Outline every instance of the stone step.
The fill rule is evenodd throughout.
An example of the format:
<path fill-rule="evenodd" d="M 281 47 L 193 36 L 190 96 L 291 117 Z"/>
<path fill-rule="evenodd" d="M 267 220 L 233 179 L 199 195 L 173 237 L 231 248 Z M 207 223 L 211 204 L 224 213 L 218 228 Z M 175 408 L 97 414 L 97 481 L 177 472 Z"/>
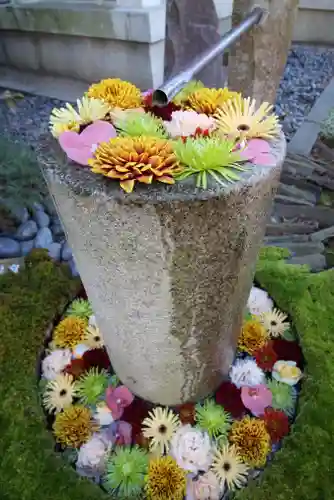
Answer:
<path fill-rule="evenodd" d="M 322 192 L 322 188 L 319 186 L 315 184 L 308 181 L 307 177 L 299 177 L 293 176 L 283 172 L 281 176 L 281 183 L 284 183 L 285 185 L 294 186 L 304 191 L 309 192 L 314 195 L 316 196 L 316 200 L 318 201 L 320 197 Z"/>
<path fill-rule="evenodd" d="M 268 224 L 266 228 L 266 235 L 268 236 L 293 235 L 298 235 L 309 234 L 315 232 L 319 227 L 318 221 L 304 221 L 306 222 L 294 223 L 286 223 Z"/>
<path fill-rule="evenodd" d="M 329 227 L 333 225 L 334 221 L 334 209 L 326 207 L 316 206 L 310 206 L 294 204 L 289 205 L 280 203 L 275 203 L 274 210 L 277 215 L 282 217 L 294 219 L 294 218 L 298 218 L 298 221 L 303 220 L 313 221 L 317 221 L 322 229 L 324 227 Z"/>
<path fill-rule="evenodd" d="M 313 193 L 310 191 L 306 191 L 297 187 L 293 185 L 283 184 L 285 183 L 281 182 L 278 189 L 278 194 L 283 196 L 296 198 L 302 200 L 303 200 L 308 204 L 315 205 L 317 201 L 317 197 L 315 193 Z"/>
<path fill-rule="evenodd" d="M 275 196 L 274 200 L 275 204 L 277 202 L 284 204 L 292 204 L 303 205 L 314 206 L 314 204 L 308 201 L 303 198 L 300 198 L 291 196 L 287 196 L 280 194 L 279 194 Z"/>
<path fill-rule="evenodd" d="M 289 234 L 291 235 L 273 236 L 265 236 L 263 241 L 265 242 L 263 243 L 272 242 L 279 242 L 283 243 L 286 242 L 298 242 L 302 243 L 310 241 L 309 235 L 303 234 L 300 235 L 296 234 Z"/>
<path fill-rule="evenodd" d="M 319 242 L 309 242 L 311 241 L 302 242 L 286 241 L 272 240 L 265 242 L 265 246 L 275 246 L 283 248 L 287 248 L 293 256 L 302 256 L 316 254 L 324 252 L 324 247 L 323 243 Z"/>
<path fill-rule="evenodd" d="M 334 226 L 332 226 L 325 229 L 315 232 L 314 233 L 310 235 L 310 240 L 315 242 L 318 241 L 323 241 L 329 238 L 330 238 L 334 237 Z"/>
<path fill-rule="evenodd" d="M 309 266 L 310 267 L 312 271 L 317 272 L 322 271 L 326 266 L 326 260 L 325 256 L 319 253 L 315 254 L 308 255 L 292 257 L 288 260 L 285 262 L 292 264 L 305 265 L 305 264 Z"/>

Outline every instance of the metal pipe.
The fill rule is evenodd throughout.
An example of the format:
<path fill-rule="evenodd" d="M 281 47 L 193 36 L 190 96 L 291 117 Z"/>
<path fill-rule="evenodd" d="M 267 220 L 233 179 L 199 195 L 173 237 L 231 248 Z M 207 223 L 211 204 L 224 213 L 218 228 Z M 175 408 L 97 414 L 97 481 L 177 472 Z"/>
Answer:
<path fill-rule="evenodd" d="M 192 62 L 187 68 L 176 75 L 166 82 L 158 89 L 153 92 L 152 99 L 152 104 L 162 107 L 167 105 L 170 100 L 200 71 L 232 44 L 243 34 L 253 26 L 259 24 L 265 14 L 265 10 L 259 7 L 255 7 L 244 19 L 241 23 L 227 32 L 218 43 L 205 51 Z"/>

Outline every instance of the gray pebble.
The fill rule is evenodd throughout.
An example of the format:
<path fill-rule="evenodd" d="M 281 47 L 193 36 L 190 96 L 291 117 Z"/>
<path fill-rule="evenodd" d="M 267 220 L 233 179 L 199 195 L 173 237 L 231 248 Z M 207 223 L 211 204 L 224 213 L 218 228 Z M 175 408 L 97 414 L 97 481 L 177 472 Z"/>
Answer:
<path fill-rule="evenodd" d="M 34 240 L 30 240 L 28 241 L 24 241 L 20 243 L 21 253 L 22 256 L 25 256 L 29 254 L 33 248 L 34 246 Z"/>
<path fill-rule="evenodd" d="M 68 244 L 69 243 L 65 242 L 62 248 L 61 255 L 62 260 L 67 261 L 69 261 L 72 257 L 72 253 L 71 249 Z"/>
<path fill-rule="evenodd" d="M 52 244 L 53 240 L 52 234 L 50 229 L 46 227 L 39 229 L 35 239 L 35 248 L 47 248 Z"/>
<path fill-rule="evenodd" d="M 42 211 L 43 213 L 44 209 L 44 208 L 42 204 L 38 202 L 34 202 L 32 205 L 32 210 L 33 212 L 38 211 Z"/>
<path fill-rule="evenodd" d="M 76 265 L 74 260 L 73 258 L 69 261 L 69 265 L 72 275 L 72 276 L 76 277 L 79 276 L 79 273 L 76 267 Z"/>
<path fill-rule="evenodd" d="M 0 258 L 10 258 L 17 257 L 21 256 L 21 253 L 20 244 L 16 241 L 10 238 L 6 237 L 0 237 Z"/>
<path fill-rule="evenodd" d="M 54 222 L 50 227 L 51 230 L 55 238 L 56 237 L 64 237 L 64 231 L 62 225 L 59 223 Z"/>
<path fill-rule="evenodd" d="M 50 257 L 57 261 L 61 260 L 60 259 L 61 253 L 61 244 L 59 243 L 53 242 L 55 243 L 51 243 L 48 247 L 48 253 Z"/>
<path fill-rule="evenodd" d="M 44 203 L 45 211 L 51 216 L 56 216 L 57 214 L 57 210 L 55 205 L 51 199 L 49 198 L 44 201 Z"/>
<path fill-rule="evenodd" d="M 16 220 L 22 224 L 28 221 L 30 216 L 28 209 L 25 207 L 15 207 L 11 209 L 11 211 Z"/>
<path fill-rule="evenodd" d="M 15 238 L 19 241 L 27 241 L 32 239 L 36 236 L 38 229 L 36 222 L 33 220 L 28 220 L 20 225 L 17 230 L 15 234 Z"/>
<path fill-rule="evenodd" d="M 48 227 L 50 223 L 50 218 L 44 211 L 36 210 L 33 215 L 33 218 L 36 222 L 38 227 L 41 228 Z"/>

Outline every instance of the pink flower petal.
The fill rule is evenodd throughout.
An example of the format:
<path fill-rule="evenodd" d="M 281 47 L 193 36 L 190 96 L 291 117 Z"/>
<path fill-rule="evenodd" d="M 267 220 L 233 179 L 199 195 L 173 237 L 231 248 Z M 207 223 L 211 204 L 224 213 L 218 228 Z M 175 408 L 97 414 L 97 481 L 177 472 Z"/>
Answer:
<path fill-rule="evenodd" d="M 116 444 L 119 445 L 130 445 L 132 441 L 132 425 L 127 422 L 123 421 L 119 421 L 118 423 L 118 427 L 116 435 Z M 117 435 L 118 433 L 119 437 Z"/>
<path fill-rule="evenodd" d="M 58 139 L 60 145 L 62 149 L 66 152 L 67 149 L 71 149 L 78 148 L 82 146 L 82 142 L 78 133 L 73 131 L 66 131 L 62 133 L 61 133 Z"/>
<path fill-rule="evenodd" d="M 115 389 L 114 390 L 114 396 L 115 398 L 123 408 L 124 408 L 128 406 L 132 403 L 134 399 L 134 395 L 130 392 L 128 388 L 124 386 L 120 386 Z"/>
<path fill-rule="evenodd" d="M 260 154 L 259 154 L 252 159 L 252 162 L 257 165 L 270 166 L 271 166 L 275 165 L 276 161 L 274 156 L 270 153 L 262 153 Z"/>
<path fill-rule="evenodd" d="M 80 136 L 82 143 L 91 148 L 93 144 L 98 144 L 109 141 L 111 138 L 115 138 L 117 134 L 115 129 L 112 124 L 104 121 L 98 120 L 84 129 L 81 133 Z"/>
<path fill-rule="evenodd" d="M 252 139 L 248 142 L 247 147 L 257 154 L 260 153 L 269 153 L 271 150 L 270 144 L 266 141 L 262 139 Z"/>
<path fill-rule="evenodd" d="M 81 146 L 81 148 L 74 149 L 70 148 L 64 150 L 67 155 L 69 159 L 79 164 L 84 166 L 88 165 L 88 159 L 93 157 L 93 154 L 91 150 L 88 146 Z"/>
<path fill-rule="evenodd" d="M 113 398 L 113 396 L 109 397 L 106 397 L 106 401 L 107 405 L 111 412 L 112 416 L 114 420 L 119 420 L 123 414 L 123 409 L 117 402 L 117 400 Z"/>
<path fill-rule="evenodd" d="M 244 405 L 256 416 L 263 414 L 266 407 L 270 406 L 272 403 L 272 392 L 263 384 L 252 387 L 242 387 L 241 392 L 241 398 Z"/>

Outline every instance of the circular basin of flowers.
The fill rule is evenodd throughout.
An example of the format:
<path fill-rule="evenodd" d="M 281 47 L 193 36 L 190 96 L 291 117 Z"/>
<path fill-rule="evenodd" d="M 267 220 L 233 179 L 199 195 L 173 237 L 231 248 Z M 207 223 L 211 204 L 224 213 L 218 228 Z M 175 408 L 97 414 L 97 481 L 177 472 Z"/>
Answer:
<path fill-rule="evenodd" d="M 113 371 L 90 304 L 85 299 L 76 299 L 68 308 L 48 339 L 41 365 L 40 391 L 48 426 L 54 435 L 56 451 L 61 452 L 81 476 L 88 476 L 115 499 L 186 500 L 217 500 L 228 497 L 231 491 L 247 486 L 248 479 L 258 476 L 282 444 L 282 440 L 289 432 L 295 416 L 303 369 L 303 356 L 292 327 L 284 313 L 275 309 L 272 301 L 265 291 L 253 286 L 248 302 L 248 309 L 239 338 L 236 356 L 229 373 L 229 379 L 222 382 L 216 393 L 209 395 L 205 400 L 173 408 L 156 406 L 138 398 L 125 387 Z"/>
<path fill-rule="evenodd" d="M 205 88 L 200 82 L 192 81 L 165 107 L 153 106 L 151 90 L 143 93 L 134 84 L 118 79 L 109 78 L 93 84 L 82 98 L 77 101 L 77 109 L 67 102 L 66 107 L 53 110 L 50 119 L 50 130 L 69 159 L 76 163 L 90 169 L 92 173 L 103 176 L 110 181 L 117 181 L 124 192 L 131 193 L 137 184 L 151 185 L 154 181 L 170 185 L 193 176 L 196 187 L 206 189 L 209 181 L 224 186 L 239 179 L 242 172 L 249 170 L 252 164 L 268 166 L 275 164 L 270 141 L 279 136 L 281 129 L 277 118 L 272 112 L 272 106 L 267 103 L 257 104 L 252 98 L 244 98 L 239 94 L 226 88 L 220 89 Z"/>

